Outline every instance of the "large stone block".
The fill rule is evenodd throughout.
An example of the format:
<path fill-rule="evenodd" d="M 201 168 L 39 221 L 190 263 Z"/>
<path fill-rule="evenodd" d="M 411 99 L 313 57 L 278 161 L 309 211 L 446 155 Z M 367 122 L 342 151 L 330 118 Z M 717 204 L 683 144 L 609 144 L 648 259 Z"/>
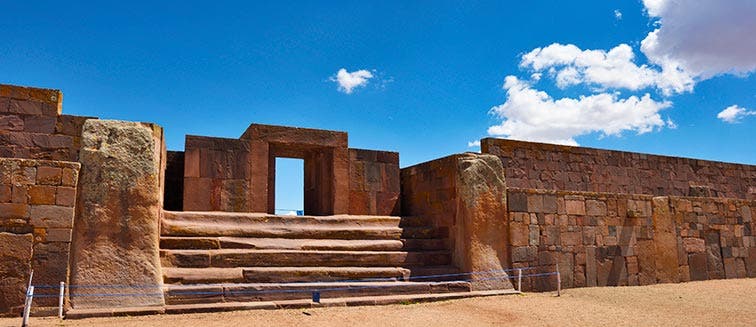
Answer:
<path fill-rule="evenodd" d="M 82 167 L 80 174 L 80 193 L 78 201 L 79 214 L 74 227 L 72 250 L 71 285 L 120 285 L 118 293 L 145 294 L 128 296 L 85 296 L 89 293 L 113 293 L 113 288 L 71 289 L 71 301 L 74 308 L 97 308 L 117 306 L 140 306 L 164 304 L 161 287 L 162 281 L 159 259 L 159 222 L 162 203 L 161 185 L 165 154 L 162 129 L 156 125 L 130 122 L 98 120 L 89 120 L 84 123 L 80 156 Z M 131 286 L 140 284 L 140 288 L 127 288 Z"/>
<path fill-rule="evenodd" d="M 507 253 L 508 241 L 506 236 L 507 230 L 506 187 L 502 165 L 498 157 L 491 155 L 484 155 L 468 153 L 457 156 L 457 186 L 458 212 L 455 240 L 454 260 L 458 267 L 466 272 L 479 271 L 499 271 L 507 268 L 509 260 Z M 474 275 L 473 288 L 478 289 L 493 289 L 512 288 L 511 282 L 507 279 L 494 279 L 489 276 Z M 527 246 L 528 227 L 523 229 Z M 506 277 L 498 273 L 496 277 Z"/>
<path fill-rule="evenodd" d="M 17 314 L 23 307 L 26 289 L 31 269 L 31 263 L 33 239 L 32 234 L 25 234 L 21 235 L 6 233 L 0 233 L 0 277 L 0 316 L 6 315 Z"/>
<path fill-rule="evenodd" d="M 679 282 L 678 269 L 679 264 L 677 250 L 677 239 L 674 218 L 669 212 L 669 197 L 654 197 L 652 201 L 652 218 L 654 226 L 654 235 L 655 255 L 656 273 L 657 281 L 662 283 Z M 628 200 L 628 203 L 635 202 L 635 208 L 645 208 L 644 201 L 634 201 Z M 642 209 L 643 212 L 648 209 Z"/>

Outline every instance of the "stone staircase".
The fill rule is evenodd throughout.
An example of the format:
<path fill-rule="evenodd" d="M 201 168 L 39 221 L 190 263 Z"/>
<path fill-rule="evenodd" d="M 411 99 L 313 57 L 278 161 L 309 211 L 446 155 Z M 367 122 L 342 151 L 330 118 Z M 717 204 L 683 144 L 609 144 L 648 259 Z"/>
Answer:
<path fill-rule="evenodd" d="M 162 223 L 160 244 L 167 305 L 214 304 L 237 305 L 244 302 L 271 301 L 298 301 L 311 299 L 313 290 L 318 290 L 322 299 L 391 296 L 413 294 L 435 294 L 469 292 L 472 287 L 459 276 L 440 278 L 415 278 L 421 276 L 451 274 L 459 272 L 451 264 L 447 230 L 430 227 L 424 219 L 415 217 L 369 216 L 280 216 L 256 213 L 209 212 L 174 212 L 166 211 Z"/>

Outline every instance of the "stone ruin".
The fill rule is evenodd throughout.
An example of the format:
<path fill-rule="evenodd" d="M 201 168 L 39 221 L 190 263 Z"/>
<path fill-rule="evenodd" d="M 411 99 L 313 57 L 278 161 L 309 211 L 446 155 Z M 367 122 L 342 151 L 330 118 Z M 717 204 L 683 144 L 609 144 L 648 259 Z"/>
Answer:
<path fill-rule="evenodd" d="M 17 314 L 23 305 L 30 272 L 34 271 L 33 285 L 69 284 L 65 298 L 68 315 L 172 312 L 313 306 L 307 290 L 320 287 L 331 305 L 383 304 L 412 299 L 431 299 L 511 293 L 512 284 L 504 271 L 520 268 L 537 273 L 560 271 L 563 287 L 635 285 L 756 276 L 756 166 L 488 138 L 481 140 L 481 153 L 457 154 L 400 169 L 398 153 L 348 148 L 348 133 L 331 131 L 253 124 L 236 139 L 186 135 L 185 151 L 166 151 L 162 127 L 152 124 L 63 115 L 61 91 L 0 84 L 0 314 Z M 304 159 L 304 216 L 275 216 L 275 161 L 277 157 Z M 548 291 L 557 288 L 555 275 L 523 278 L 522 291 Z M 58 305 L 55 297 L 35 298 L 34 307 L 41 314 Z"/>

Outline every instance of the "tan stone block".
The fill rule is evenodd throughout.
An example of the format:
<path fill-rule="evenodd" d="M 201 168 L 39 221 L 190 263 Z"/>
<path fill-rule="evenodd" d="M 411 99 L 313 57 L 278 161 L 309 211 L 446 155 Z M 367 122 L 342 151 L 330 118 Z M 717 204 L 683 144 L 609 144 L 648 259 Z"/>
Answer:
<path fill-rule="evenodd" d="M 55 204 L 61 206 L 72 207 L 75 205 L 76 199 L 76 188 L 72 187 L 64 187 L 60 186 L 62 187 L 57 187 L 56 196 L 56 200 Z"/>
<path fill-rule="evenodd" d="M 607 205 L 603 201 L 593 200 L 586 200 L 585 204 L 586 208 L 586 214 L 592 216 L 606 216 L 607 214 Z"/>
<path fill-rule="evenodd" d="M 65 228 L 52 228 L 47 229 L 46 242 L 71 242 L 71 229 Z"/>
<path fill-rule="evenodd" d="M 585 215 L 586 213 L 585 206 L 585 202 L 580 200 L 565 200 L 566 211 L 568 215 Z"/>
<path fill-rule="evenodd" d="M 35 205 L 40 205 L 38 204 L 47 205 L 51 205 L 55 204 L 56 187 L 54 186 L 40 185 L 30 186 L 28 193 L 29 197 L 29 203 Z"/>
<path fill-rule="evenodd" d="M 0 185 L 0 203 L 6 203 L 11 202 L 12 196 L 12 189 L 11 185 Z"/>
<path fill-rule="evenodd" d="M 46 185 L 61 185 L 62 168 L 41 166 L 37 168 L 36 180 L 37 184 Z"/>
<path fill-rule="evenodd" d="M 0 218 L 21 219 L 28 217 L 28 205 L 21 203 L 0 203 Z"/>
<path fill-rule="evenodd" d="M 36 167 L 24 167 L 13 174 L 12 181 L 13 185 L 32 185 L 36 183 Z"/>
<path fill-rule="evenodd" d="M 12 197 L 11 202 L 16 203 L 20 203 L 27 204 L 28 202 L 28 187 L 30 186 L 20 185 L 16 185 L 12 187 Z"/>
<path fill-rule="evenodd" d="M 78 170 L 70 168 L 65 168 L 62 170 L 61 185 L 64 186 L 75 187 L 77 186 L 78 174 Z"/>
<path fill-rule="evenodd" d="M 521 223 L 510 223 L 509 226 L 510 242 L 512 246 L 529 246 L 529 228 L 527 224 Z"/>
<path fill-rule="evenodd" d="M 705 242 L 703 239 L 697 238 L 683 238 L 682 243 L 683 241 L 683 246 L 686 252 L 691 253 L 701 253 L 705 252 Z"/>
<path fill-rule="evenodd" d="M 51 205 L 32 205 L 30 207 L 29 214 L 30 220 L 33 226 L 38 227 L 61 228 L 72 228 L 73 223 L 74 209 L 71 207 L 66 207 Z"/>
<path fill-rule="evenodd" d="M 539 194 L 529 194 L 527 197 L 527 206 L 528 212 L 535 213 L 542 213 L 543 211 L 543 196 Z"/>

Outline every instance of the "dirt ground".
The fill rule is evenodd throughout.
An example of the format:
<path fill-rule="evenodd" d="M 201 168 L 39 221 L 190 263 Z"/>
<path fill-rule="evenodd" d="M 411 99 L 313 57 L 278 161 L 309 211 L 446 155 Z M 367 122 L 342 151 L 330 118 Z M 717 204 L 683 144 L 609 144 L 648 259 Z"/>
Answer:
<path fill-rule="evenodd" d="M 84 319 L 60 321 L 56 318 L 30 318 L 31 326 L 184 326 L 354 326 L 542 326 L 756 326 L 756 279 L 740 279 L 655 285 L 639 287 L 615 287 L 568 289 L 564 291 L 561 297 L 555 297 L 553 293 L 531 293 L 520 295 L 467 299 L 433 303 L 366 307 L 353 307 L 288 310 L 262 310 L 220 313 Z M 2 318 L 0 326 L 20 326 L 20 318 Z"/>

